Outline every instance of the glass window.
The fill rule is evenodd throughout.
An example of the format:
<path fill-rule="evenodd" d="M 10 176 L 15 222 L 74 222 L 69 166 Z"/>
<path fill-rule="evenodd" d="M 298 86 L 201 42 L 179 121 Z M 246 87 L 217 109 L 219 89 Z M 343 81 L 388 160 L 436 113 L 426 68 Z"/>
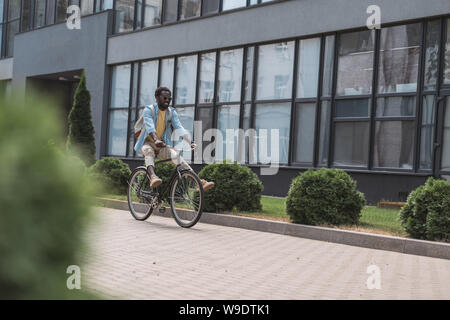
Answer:
<path fill-rule="evenodd" d="M 246 5 L 247 0 L 223 0 L 223 6 L 222 10 L 224 11 L 247 6 Z"/>
<path fill-rule="evenodd" d="M 174 58 L 168 58 L 170 59 L 165 59 L 161 60 L 160 77 L 160 86 L 164 86 L 170 88 L 168 89 L 173 89 L 174 63 Z"/>
<path fill-rule="evenodd" d="M 148 27 L 161 24 L 161 16 L 162 0 L 147 0 L 145 1 L 144 20 L 144 27 Z"/>
<path fill-rule="evenodd" d="M 185 56 L 177 58 L 177 66 L 176 89 L 176 97 L 175 102 L 177 105 L 182 104 L 194 104 L 195 102 L 196 79 L 197 67 L 197 55 L 192 55 L 190 56 Z"/>
<path fill-rule="evenodd" d="M 199 96 L 198 103 L 213 103 L 214 93 L 215 67 L 216 63 L 216 52 L 211 52 L 213 53 L 209 53 L 201 54 L 200 57 L 199 92 Z"/>
<path fill-rule="evenodd" d="M 4 4 L 4 0 L 0 0 L 0 23 L 3 22 L 3 15 L 4 9 L 3 11 Z"/>
<path fill-rule="evenodd" d="M 2 45 L 3 41 L 1 39 L 2 39 L 3 31 L 3 24 L 0 24 L 0 58 L 2 57 Z"/>
<path fill-rule="evenodd" d="M 446 44 L 444 45 L 445 51 L 444 59 L 445 59 L 443 76 L 445 76 L 443 80 L 444 84 L 450 84 L 450 19 L 447 19 L 447 25 L 446 36 L 447 34 Z"/>
<path fill-rule="evenodd" d="M 370 103 L 371 100 L 368 98 L 363 99 L 348 99 L 340 100 L 342 99 L 335 100 L 335 117 L 340 118 L 345 118 L 349 117 L 352 118 L 369 117 Z"/>
<path fill-rule="evenodd" d="M 205 131 L 211 128 L 213 128 L 213 113 L 214 109 L 211 107 L 198 107 L 197 110 L 198 116 L 198 120 L 196 120 L 201 122 L 202 134 L 202 136 L 205 132 Z M 211 141 L 203 141 L 202 146 L 202 154 L 206 147 L 211 144 Z M 203 139 L 203 137 L 194 136 L 194 139 L 198 141 Z M 206 157 L 214 156 L 214 154 L 210 155 L 206 155 Z M 205 161 L 205 159 L 202 160 Z"/>
<path fill-rule="evenodd" d="M 57 0 L 56 7 L 56 23 L 62 22 L 66 21 L 68 4 L 68 0 Z"/>
<path fill-rule="evenodd" d="M 383 97 L 377 99 L 377 108 L 376 117 L 414 117 L 416 108 L 416 100 L 415 96 L 411 96 L 407 97 Z"/>
<path fill-rule="evenodd" d="M 257 100 L 270 99 L 275 99 L 292 98 L 292 86 L 294 54 L 294 42 L 284 42 L 282 43 L 259 46 L 257 73 L 258 77 L 257 84 Z"/>
<path fill-rule="evenodd" d="M 331 96 L 332 90 L 333 67 L 334 65 L 334 50 L 335 36 L 325 36 L 325 46 L 324 63 L 323 78 L 322 82 L 323 86 L 322 91 L 322 96 Z"/>
<path fill-rule="evenodd" d="M 158 86 L 158 59 L 153 61 L 144 62 L 141 64 L 140 85 L 139 102 L 139 106 L 143 106 L 148 105 L 155 103 L 155 92 Z"/>
<path fill-rule="evenodd" d="M 219 11 L 219 0 L 203 0 L 203 2 L 202 7 L 203 5 L 202 11 L 202 15 L 205 15 L 211 13 L 215 13 Z"/>
<path fill-rule="evenodd" d="M 115 32 L 118 33 L 133 30 L 134 16 L 134 6 L 135 0 L 117 0 L 115 10 Z"/>
<path fill-rule="evenodd" d="M 438 70 L 439 58 L 440 29 L 441 25 L 439 20 L 427 22 L 426 48 L 425 57 L 424 85 L 424 90 L 435 90 L 436 88 Z"/>
<path fill-rule="evenodd" d="M 12 57 L 13 55 L 14 41 L 14 37 L 19 31 L 19 26 L 20 20 L 16 20 L 16 21 L 8 23 L 7 26 L 7 35 L 6 52 L 6 56 L 8 57 Z"/>
<path fill-rule="evenodd" d="M 20 14 L 21 0 L 9 0 L 8 15 L 8 20 L 11 20 L 16 19 L 20 17 Z"/>
<path fill-rule="evenodd" d="M 173 22 L 177 21 L 178 4 L 178 0 L 165 0 L 164 19 L 164 23 Z"/>
<path fill-rule="evenodd" d="M 21 17 L 22 15 L 21 22 L 21 32 L 29 30 L 31 21 L 31 2 L 29 1 L 23 1 L 22 4 L 22 10 Z M 45 9 L 44 11 L 44 19 L 45 17 Z"/>
<path fill-rule="evenodd" d="M 46 4 L 46 1 L 44 0 L 37 0 L 35 3 L 35 14 L 34 27 L 40 27 L 45 25 Z"/>
<path fill-rule="evenodd" d="M 441 169 L 446 171 L 450 171 L 450 97 L 446 97 L 446 102 L 444 120 L 444 124 L 443 141 Z"/>
<path fill-rule="evenodd" d="M 244 146 L 240 145 L 240 151 L 241 149 L 244 154 L 244 155 L 239 154 L 238 160 L 242 163 L 249 163 L 249 144 L 250 140 L 249 136 L 245 136 L 240 142 L 245 144 Z M 245 104 L 244 107 L 243 116 L 242 127 L 245 133 L 250 127 L 251 115 L 251 104 Z"/>
<path fill-rule="evenodd" d="M 374 152 L 374 166 L 377 167 L 400 168 L 411 169 L 413 161 L 414 139 L 414 132 L 415 128 L 414 121 L 376 121 Z"/>
<path fill-rule="evenodd" d="M 338 61 L 337 95 L 357 95 L 370 94 L 372 90 L 373 58 L 374 54 L 374 40 L 375 36 L 374 31 L 368 30 L 366 31 L 354 32 L 341 34 Z"/>
<path fill-rule="evenodd" d="M 94 11 L 94 0 L 81 0 L 81 15 L 85 15 L 92 14 Z"/>
<path fill-rule="evenodd" d="M 363 121 L 365 122 L 356 121 L 358 122 L 339 122 L 335 123 L 334 161 L 334 165 L 341 166 L 367 166 L 368 160 L 369 132 L 369 122 Z"/>
<path fill-rule="evenodd" d="M 109 126 L 108 149 L 108 154 L 116 156 L 126 156 L 127 133 L 128 115 L 128 110 L 117 110 L 115 111 L 111 111 L 109 117 Z"/>
<path fill-rule="evenodd" d="M 218 122 L 217 126 L 218 130 L 222 135 L 222 145 L 216 146 L 216 161 L 224 160 L 231 161 L 236 161 L 238 153 L 238 137 L 235 132 L 239 127 L 239 121 L 240 105 L 224 105 L 218 107 Z M 232 136 L 227 135 L 227 130 L 230 130 L 233 129 Z"/>
<path fill-rule="evenodd" d="M 193 137 L 194 115 L 195 113 L 194 107 L 178 107 L 177 106 L 176 111 L 179 117 L 180 121 L 182 125 L 189 133 L 191 138 Z M 188 151 L 183 151 L 181 154 L 185 160 L 189 162 L 191 158 L 192 151 L 189 151 L 189 146 L 187 144 L 183 139 L 181 136 L 178 141 L 181 143 L 177 146 L 177 149 L 188 150 Z"/>
<path fill-rule="evenodd" d="M 251 100 L 252 96 L 251 97 L 252 91 L 253 76 L 254 56 L 254 47 L 249 47 L 247 50 L 246 64 L 245 91 L 245 100 L 247 101 Z"/>
<path fill-rule="evenodd" d="M 46 25 L 54 24 L 55 22 L 55 10 L 56 0 L 47 0 L 47 7 L 50 9 L 46 10 Z"/>
<path fill-rule="evenodd" d="M 241 97 L 241 85 L 242 73 L 243 53 L 243 49 L 236 49 L 234 50 L 220 51 L 218 82 L 218 100 L 221 102 L 240 101 Z"/>
<path fill-rule="evenodd" d="M 180 0 L 181 4 L 180 5 L 180 20 L 193 17 L 200 16 L 201 4 L 201 0 Z"/>
<path fill-rule="evenodd" d="M 422 115 L 420 141 L 420 169 L 432 169 L 433 165 L 433 146 L 434 138 L 435 116 L 435 95 L 424 96 L 423 102 Z"/>
<path fill-rule="evenodd" d="M 113 1 L 115 0 L 103 0 L 103 10 L 112 9 L 113 9 Z"/>
<path fill-rule="evenodd" d="M 417 90 L 418 65 L 420 53 L 421 29 L 421 23 L 384 28 L 381 30 L 380 51 L 379 78 L 378 88 L 380 93 L 413 92 Z"/>
<path fill-rule="evenodd" d="M 282 103 L 274 104 L 270 104 L 260 104 L 256 105 L 255 116 L 255 128 L 257 132 L 257 139 L 256 143 L 257 153 L 257 162 L 269 163 L 268 158 L 272 158 L 272 163 L 276 162 L 276 154 L 278 150 L 279 163 L 288 163 L 289 144 L 290 122 L 291 103 Z M 278 145 L 272 145 L 271 140 L 271 129 L 277 130 L 279 135 Z M 264 154 L 263 149 L 261 149 L 261 139 L 264 135 L 261 129 L 266 129 L 266 136 L 265 134 L 266 146 L 267 154 Z"/>
<path fill-rule="evenodd" d="M 314 38 L 312 39 L 300 40 L 299 46 L 298 65 L 297 90 L 297 98 L 303 98 L 316 97 L 318 89 L 319 70 L 320 60 L 320 38 Z"/>
<path fill-rule="evenodd" d="M 326 100 L 321 102 L 320 126 L 319 146 L 318 161 L 319 166 L 327 166 L 328 164 L 329 137 L 331 117 L 331 109 L 330 105 L 331 105 L 330 101 Z"/>
<path fill-rule="evenodd" d="M 294 162 L 311 163 L 313 162 L 314 148 L 315 126 L 316 112 L 316 103 L 296 103 L 295 128 L 295 135 L 294 158 Z"/>
<path fill-rule="evenodd" d="M 110 108 L 127 108 L 129 105 L 130 85 L 131 65 L 127 64 L 127 65 L 114 66 L 112 72 L 111 98 Z"/>

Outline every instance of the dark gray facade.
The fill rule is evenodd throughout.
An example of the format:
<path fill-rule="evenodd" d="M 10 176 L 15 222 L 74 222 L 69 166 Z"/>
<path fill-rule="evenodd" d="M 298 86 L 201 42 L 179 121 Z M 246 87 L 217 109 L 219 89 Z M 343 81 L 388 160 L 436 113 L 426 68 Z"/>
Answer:
<path fill-rule="evenodd" d="M 244 95 L 244 84 L 241 89 L 241 99 L 223 103 L 218 102 L 218 58 L 223 50 L 234 49 L 242 50 L 244 65 L 250 54 L 250 48 L 281 42 L 292 43 L 295 54 L 293 66 L 292 95 L 285 99 L 278 99 L 280 103 L 289 105 L 290 112 L 289 154 L 287 162 L 281 165 L 279 173 L 273 176 L 261 176 L 266 194 L 281 196 L 286 195 L 291 179 L 308 168 L 339 167 L 350 173 L 370 203 L 382 200 L 404 200 L 410 191 L 425 181 L 427 177 L 445 175 L 447 170 L 441 170 L 441 159 L 446 151 L 438 147 L 432 150 L 432 166 L 423 170 L 420 163 L 421 133 L 423 113 L 423 100 L 425 96 L 434 96 L 437 102 L 432 143 L 443 143 L 446 137 L 444 103 L 450 88 L 444 81 L 439 80 L 434 89 L 425 90 L 423 76 L 428 21 L 441 21 L 440 30 L 439 76 L 445 78 L 445 50 L 447 21 L 450 16 L 450 2 L 446 0 L 379 0 L 375 2 L 368 0 L 286 0 L 269 2 L 175 22 L 139 29 L 134 21 L 134 30 L 118 33 L 113 32 L 118 23 L 114 15 L 118 8 L 117 1 L 113 9 L 81 17 L 81 30 L 69 30 L 64 22 L 17 34 L 14 38 L 14 57 L 0 59 L 0 80 L 12 79 L 13 89 L 22 90 L 36 81 L 54 91 L 65 91 L 50 82 L 72 77 L 85 70 L 91 97 L 92 114 L 96 135 L 96 157 L 118 156 L 134 167 L 144 162 L 132 150 L 131 129 L 140 107 L 139 95 L 142 90 L 140 76 L 145 61 L 157 61 L 160 72 L 163 59 L 174 59 L 174 78 L 179 57 L 195 54 L 200 62 L 202 54 L 211 52 L 216 54 L 216 70 L 212 103 L 203 103 L 198 99 L 200 85 L 196 84 L 194 101 L 185 103 L 175 102 L 183 111 L 192 108 L 194 120 L 200 120 L 200 111 L 210 107 L 213 126 L 218 124 L 219 107 L 227 105 L 240 105 L 239 128 L 244 126 L 244 106 L 248 105 L 252 112 L 250 127 L 258 123 L 254 116 L 255 108 L 268 102 L 259 100 L 256 95 L 258 76 L 253 77 L 253 97 L 248 99 Z M 368 99 L 370 105 L 368 118 L 358 119 L 368 125 L 367 151 L 368 157 L 364 166 L 336 165 L 332 156 L 321 166 L 319 156 L 319 123 L 321 104 L 329 100 L 332 112 L 336 110 L 338 71 L 336 65 L 339 61 L 338 49 L 334 49 L 333 93 L 327 98 L 322 95 L 322 84 L 315 98 L 301 99 L 294 92 L 298 86 L 295 73 L 299 68 L 297 64 L 300 39 L 318 38 L 321 44 L 319 81 L 323 79 L 325 41 L 327 36 L 336 37 L 336 46 L 342 33 L 366 30 L 366 22 L 370 14 L 365 11 L 371 5 L 378 5 L 381 10 L 382 27 L 417 23 L 420 27 L 419 64 L 417 68 L 417 91 L 405 94 L 394 93 L 393 96 L 414 96 L 417 104 L 414 115 L 404 116 L 402 124 L 414 122 L 413 132 L 414 148 L 411 154 L 410 167 L 387 168 L 374 159 L 378 147 L 374 142 L 378 127 L 385 123 L 375 113 L 376 101 L 391 94 L 372 92 L 355 96 L 359 99 Z M 294 162 L 296 110 L 303 102 L 317 105 L 315 138 L 313 156 L 309 164 Z M 119 108 L 111 107 L 112 81 L 115 66 L 130 66 L 129 77 L 129 100 Z M 123 154 L 112 154 L 111 149 L 111 115 L 121 109 L 127 124 L 122 130 L 126 147 Z M 375 88 L 379 88 L 380 43 L 381 31 L 377 30 L 374 34 L 373 65 L 377 67 L 373 72 Z M 354 121 L 354 119 L 336 119 L 332 117 L 330 127 L 330 155 L 334 153 L 336 121 Z M 259 174 L 259 165 L 249 165 Z M 198 75 L 201 67 L 199 61 L 196 65 Z M 163 2 L 163 15 L 167 10 Z M 394 117 L 387 120 L 400 121 Z M 137 20 L 138 13 L 132 13 Z M 194 165 L 197 170 L 202 165 Z M 172 85 L 176 87 L 176 78 Z M 243 84 L 245 72 L 241 79 Z"/>

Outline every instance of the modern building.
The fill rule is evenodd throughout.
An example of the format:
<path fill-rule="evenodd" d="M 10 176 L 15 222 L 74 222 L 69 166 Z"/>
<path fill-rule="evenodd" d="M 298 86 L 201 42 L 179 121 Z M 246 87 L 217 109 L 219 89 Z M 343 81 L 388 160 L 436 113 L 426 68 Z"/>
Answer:
<path fill-rule="evenodd" d="M 133 126 L 144 105 L 153 103 L 153 94 L 157 86 L 163 85 L 173 89 L 173 102 L 185 127 L 192 132 L 194 120 L 202 121 L 203 130 L 210 128 L 227 129 L 279 129 L 279 171 L 277 175 L 261 176 L 267 195 L 283 195 L 287 193 L 291 179 L 306 169 L 326 167 L 343 168 L 357 181 L 358 187 L 372 203 L 381 200 L 405 200 L 407 194 L 430 176 L 450 176 L 450 0 L 290 0 L 279 1 L 245 0 L 80 0 L 0 0 L 0 95 L 12 89 L 24 92 L 31 87 L 59 95 L 61 108 L 70 109 L 73 91 L 83 69 L 86 74 L 96 135 L 96 157 L 114 156 L 122 159 L 134 167 L 143 163 L 143 158 L 134 152 Z M 80 29 L 73 28 L 75 11 L 66 12 L 69 5 L 81 5 Z M 367 27 L 377 13 L 375 5 L 380 9 L 381 28 Z M 259 163 L 247 163 L 259 175 Z M 247 162 L 252 151 L 246 145 Z M 218 147 L 217 160 L 224 158 Z"/>

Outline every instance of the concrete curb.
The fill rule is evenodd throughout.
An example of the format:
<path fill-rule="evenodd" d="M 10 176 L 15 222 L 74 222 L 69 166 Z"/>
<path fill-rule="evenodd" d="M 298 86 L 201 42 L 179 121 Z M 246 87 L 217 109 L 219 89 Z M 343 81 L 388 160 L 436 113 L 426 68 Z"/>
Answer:
<path fill-rule="evenodd" d="M 230 227 L 242 228 L 250 230 L 273 233 L 329 242 L 374 249 L 392 251 L 401 253 L 425 256 L 450 260 L 450 244 L 439 242 L 427 241 L 404 238 L 351 231 L 305 225 L 246 217 L 222 214 L 204 212 L 199 222 Z M 101 198 L 95 198 L 104 206 L 110 208 L 129 211 L 128 202 L 124 201 Z M 170 209 L 161 214 L 157 209 L 153 214 L 158 216 L 171 217 Z"/>

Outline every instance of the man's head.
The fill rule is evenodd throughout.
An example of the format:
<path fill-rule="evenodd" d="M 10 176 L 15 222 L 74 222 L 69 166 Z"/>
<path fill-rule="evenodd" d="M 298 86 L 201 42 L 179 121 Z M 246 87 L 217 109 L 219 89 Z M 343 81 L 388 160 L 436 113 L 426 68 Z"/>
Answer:
<path fill-rule="evenodd" d="M 171 90 L 166 87 L 160 87 L 156 89 L 155 94 L 155 98 L 158 104 L 158 107 L 164 110 L 165 109 L 167 109 L 172 99 L 171 96 Z"/>

